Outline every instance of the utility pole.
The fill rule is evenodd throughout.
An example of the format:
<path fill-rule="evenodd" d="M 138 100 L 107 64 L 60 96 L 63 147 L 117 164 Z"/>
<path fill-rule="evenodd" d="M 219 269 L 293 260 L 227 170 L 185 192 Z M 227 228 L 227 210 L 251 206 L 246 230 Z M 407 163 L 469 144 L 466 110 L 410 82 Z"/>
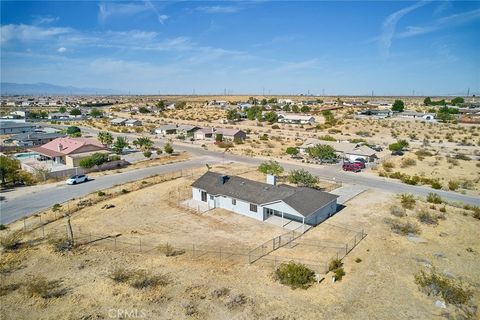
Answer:
<path fill-rule="evenodd" d="M 468 88 L 467 93 L 467 98 L 470 94 L 470 88 Z"/>

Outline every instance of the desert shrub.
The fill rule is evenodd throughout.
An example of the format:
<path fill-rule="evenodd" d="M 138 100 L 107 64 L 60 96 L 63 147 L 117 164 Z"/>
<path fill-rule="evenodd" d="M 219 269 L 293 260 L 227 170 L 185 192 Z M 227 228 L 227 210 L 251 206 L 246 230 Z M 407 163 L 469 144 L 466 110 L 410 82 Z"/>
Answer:
<path fill-rule="evenodd" d="M 226 149 L 229 148 L 231 148 L 235 145 L 230 141 L 220 141 L 222 142 L 218 142 L 217 145 L 218 147 Z"/>
<path fill-rule="evenodd" d="M 7 228 L 8 227 L 3 224 L 0 224 L 0 230 L 6 230 Z"/>
<path fill-rule="evenodd" d="M 228 295 L 230 291 L 231 290 L 225 287 L 221 287 L 221 288 L 216 289 L 212 291 L 211 295 L 216 298 L 217 298 Z"/>
<path fill-rule="evenodd" d="M 334 259 L 329 262 L 329 271 L 332 271 L 339 268 L 343 266 L 343 264 L 340 259 Z"/>
<path fill-rule="evenodd" d="M 20 284 L 14 283 L 13 284 L 3 285 L 0 286 L 0 296 L 4 296 L 11 292 L 12 292 L 20 288 Z"/>
<path fill-rule="evenodd" d="M 41 276 L 37 276 L 31 278 L 26 284 L 26 291 L 28 295 L 34 297 L 34 296 L 39 297 L 46 299 L 58 297 L 62 296 L 66 294 L 67 290 L 60 287 L 61 281 L 57 280 L 49 281 L 45 277 Z"/>
<path fill-rule="evenodd" d="M 411 166 L 413 166 L 417 163 L 416 162 L 413 158 L 404 158 L 401 163 L 401 167 L 404 168 Z"/>
<path fill-rule="evenodd" d="M 457 280 L 449 278 L 443 275 L 437 274 L 435 270 L 432 271 L 428 274 L 422 270 L 422 271 L 414 276 L 415 282 L 427 295 L 440 296 L 448 303 L 458 305 L 466 304 L 472 297 L 473 293 L 472 291 L 464 287 L 462 283 Z"/>
<path fill-rule="evenodd" d="M 389 172 L 395 167 L 394 163 L 386 161 L 382 163 L 382 165 L 383 169 L 387 172 Z"/>
<path fill-rule="evenodd" d="M 435 180 L 431 181 L 431 184 L 430 184 L 433 189 L 437 189 L 437 190 L 442 188 L 442 187 L 441 183 L 437 180 Z"/>
<path fill-rule="evenodd" d="M 444 206 L 438 210 L 441 211 L 439 212 L 446 213 L 446 207 Z"/>
<path fill-rule="evenodd" d="M 272 129 L 280 129 L 280 128 L 277 124 L 273 124 L 275 125 L 272 125 Z"/>
<path fill-rule="evenodd" d="M 275 278 L 281 283 L 289 286 L 293 289 L 299 288 L 306 289 L 314 282 L 314 277 L 315 273 L 310 269 L 304 265 L 292 261 L 287 263 L 282 263 L 275 271 Z"/>
<path fill-rule="evenodd" d="M 133 275 L 129 284 L 134 288 L 139 289 L 144 289 L 151 288 L 159 286 L 167 286 L 170 282 L 169 278 L 165 275 L 154 275 L 150 274 L 144 270 L 140 270 L 133 273 Z"/>
<path fill-rule="evenodd" d="M 20 231 L 16 231 L 5 235 L 0 238 L 0 244 L 2 248 L 7 251 L 13 251 L 17 249 L 21 243 L 23 235 L 24 234 Z"/>
<path fill-rule="evenodd" d="M 460 160 L 470 161 L 471 159 L 470 157 L 464 154 L 456 154 L 454 158 Z"/>
<path fill-rule="evenodd" d="M 394 179 L 403 179 L 401 178 L 405 175 L 401 173 L 397 171 L 398 172 L 395 172 L 388 176 L 391 178 Z"/>
<path fill-rule="evenodd" d="M 421 158 L 433 156 L 434 155 L 430 152 L 424 149 L 421 149 L 415 152 L 415 154 L 419 159 Z"/>
<path fill-rule="evenodd" d="M 412 209 L 415 207 L 416 201 L 413 195 L 411 194 L 401 194 L 400 197 L 401 204 L 404 209 Z"/>
<path fill-rule="evenodd" d="M 337 141 L 337 139 L 329 135 L 326 135 L 318 137 L 319 140 L 330 141 Z"/>
<path fill-rule="evenodd" d="M 395 216 L 398 217 L 402 217 L 406 216 L 406 213 L 404 208 L 395 205 L 390 207 L 390 213 Z"/>
<path fill-rule="evenodd" d="M 73 246 L 70 240 L 66 238 L 60 237 L 62 238 L 53 237 L 49 239 L 48 242 L 52 247 L 55 252 L 64 252 L 69 251 L 73 249 Z"/>
<path fill-rule="evenodd" d="M 149 158 L 151 157 L 152 153 L 152 152 L 148 150 L 143 152 L 144 157 Z"/>
<path fill-rule="evenodd" d="M 340 281 L 346 273 L 345 272 L 343 268 L 338 268 L 334 270 L 334 276 L 336 281 Z"/>
<path fill-rule="evenodd" d="M 232 296 L 231 296 L 230 300 L 227 304 L 227 307 L 231 309 L 236 307 L 244 305 L 247 301 L 247 299 L 245 295 L 240 293 L 241 294 L 236 294 Z"/>
<path fill-rule="evenodd" d="M 454 191 L 458 189 L 460 185 L 461 184 L 457 181 L 450 180 L 448 183 L 448 187 L 450 191 L 451 190 Z"/>
<path fill-rule="evenodd" d="M 362 259 L 361 258 L 357 258 L 356 257 L 355 262 L 358 263 L 362 262 Z"/>
<path fill-rule="evenodd" d="M 125 269 L 121 267 L 119 267 L 110 273 L 109 278 L 116 282 L 120 283 L 124 283 L 128 282 L 131 278 L 133 274 L 132 272 Z"/>
<path fill-rule="evenodd" d="M 59 211 L 62 206 L 60 204 L 56 203 L 52 206 L 52 211 L 55 212 Z"/>
<path fill-rule="evenodd" d="M 438 216 L 437 216 L 429 211 L 423 210 L 419 212 L 418 211 L 417 218 L 420 222 L 424 224 L 437 225 L 438 223 Z"/>
<path fill-rule="evenodd" d="M 395 233 L 398 234 L 402 235 L 415 234 L 420 234 L 420 228 L 418 224 L 411 222 L 403 222 L 399 220 L 391 219 L 387 218 L 389 219 L 385 219 L 385 222 L 390 225 L 391 230 Z"/>
<path fill-rule="evenodd" d="M 122 189 L 121 192 L 122 194 L 126 194 L 130 192 L 130 191 L 126 189 Z"/>
<path fill-rule="evenodd" d="M 100 191 L 96 194 L 100 197 L 104 196 L 107 194 L 105 192 L 101 191 Z"/>
<path fill-rule="evenodd" d="M 426 198 L 427 202 L 437 204 L 441 204 L 443 201 L 441 197 L 438 194 L 434 193 L 429 193 Z"/>
<path fill-rule="evenodd" d="M 174 249 L 174 247 L 167 243 L 164 245 L 162 245 L 158 246 L 158 250 L 163 253 L 168 257 L 172 256 L 176 256 L 181 255 L 185 253 L 185 250 L 181 249 L 178 250 Z"/>

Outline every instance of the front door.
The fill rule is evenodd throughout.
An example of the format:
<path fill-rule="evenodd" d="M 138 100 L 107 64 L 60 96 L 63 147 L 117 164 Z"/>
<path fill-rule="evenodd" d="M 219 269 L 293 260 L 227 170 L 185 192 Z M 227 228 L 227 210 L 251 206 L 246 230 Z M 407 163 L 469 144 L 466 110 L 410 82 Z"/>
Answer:
<path fill-rule="evenodd" d="M 207 195 L 206 191 L 201 191 L 201 201 L 206 202 L 207 202 Z"/>

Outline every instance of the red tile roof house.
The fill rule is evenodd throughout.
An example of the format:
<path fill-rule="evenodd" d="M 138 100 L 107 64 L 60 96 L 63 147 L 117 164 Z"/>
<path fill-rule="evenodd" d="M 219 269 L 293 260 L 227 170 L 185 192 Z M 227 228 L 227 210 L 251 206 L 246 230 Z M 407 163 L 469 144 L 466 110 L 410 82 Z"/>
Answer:
<path fill-rule="evenodd" d="M 58 138 L 47 143 L 39 147 L 28 149 L 41 155 L 41 160 L 51 160 L 57 163 L 63 164 L 73 168 L 78 166 L 80 161 L 85 158 L 96 152 L 100 152 L 105 153 L 109 152 L 107 148 L 96 139 L 86 138 L 78 137 L 80 138 L 74 138 L 67 137 L 63 138 Z"/>

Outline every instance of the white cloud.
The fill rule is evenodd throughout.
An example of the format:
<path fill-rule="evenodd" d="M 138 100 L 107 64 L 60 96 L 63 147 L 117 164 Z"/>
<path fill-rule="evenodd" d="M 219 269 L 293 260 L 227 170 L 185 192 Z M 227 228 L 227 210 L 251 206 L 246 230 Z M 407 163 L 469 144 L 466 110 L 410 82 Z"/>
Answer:
<path fill-rule="evenodd" d="M 49 38 L 51 38 L 69 33 L 73 31 L 73 29 L 69 28 L 52 27 L 46 28 L 30 25 L 20 24 L 18 25 L 12 24 L 1 26 L 1 43 L 4 44 L 10 41 L 14 40 L 25 41 L 23 42 L 32 41 L 43 40 Z"/>
<path fill-rule="evenodd" d="M 66 52 L 67 50 L 67 48 L 63 47 L 61 47 L 57 49 L 57 52 L 62 53 Z"/>
<path fill-rule="evenodd" d="M 41 25 L 50 24 L 59 20 L 59 17 L 46 16 L 34 15 L 33 18 L 34 18 L 32 24 L 35 25 Z"/>
<path fill-rule="evenodd" d="M 240 7 L 230 6 L 203 6 L 201 7 L 197 7 L 196 10 L 199 11 L 212 14 L 233 13 L 235 13 L 241 10 L 241 8 Z"/>
<path fill-rule="evenodd" d="M 99 4 L 98 19 L 100 23 L 105 23 L 108 19 L 118 17 L 124 17 L 131 16 L 146 12 L 151 12 L 155 14 L 158 20 L 162 25 L 170 16 L 163 14 L 161 14 L 154 4 L 149 0 L 147 0 L 142 3 L 128 3 L 108 2 Z"/>
<path fill-rule="evenodd" d="M 427 4 L 429 1 L 420 1 L 408 7 L 399 10 L 391 14 L 384 20 L 382 25 L 381 34 L 379 38 L 379 43 L 382 50 L 385 55 L 388 55 L 392 42 L 392 40 L 395 34 L 396 30 L 397 23 L 400 21 L 402 17 L 415 10 Z"/>

